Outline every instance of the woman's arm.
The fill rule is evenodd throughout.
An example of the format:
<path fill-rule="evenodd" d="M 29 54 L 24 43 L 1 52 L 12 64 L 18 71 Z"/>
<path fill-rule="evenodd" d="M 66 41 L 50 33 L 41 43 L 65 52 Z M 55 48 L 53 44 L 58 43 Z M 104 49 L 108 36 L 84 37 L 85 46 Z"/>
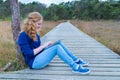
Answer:
<path fill-rule="evenodd" d="M 38 54 L 38 53 L 44 49 L 46 47 L 52 44 L 52 41 L 50 41 L 46 43 L 45 44 L 40 46 L 37 48 L 32 51 L 34 51 L 34 55 Z"/>

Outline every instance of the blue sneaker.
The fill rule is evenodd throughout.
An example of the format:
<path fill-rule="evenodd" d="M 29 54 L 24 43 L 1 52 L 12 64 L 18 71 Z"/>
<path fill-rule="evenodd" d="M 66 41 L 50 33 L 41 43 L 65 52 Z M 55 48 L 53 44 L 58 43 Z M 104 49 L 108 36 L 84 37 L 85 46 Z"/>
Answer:
<path fill-rule="evenodd" d="M 87 62 L 79 58 L 75 61 L 78 65 L 79 64 L 83 66 L 88 66 L 89 64 L 89 62 Z"/>
<path fill-rule="evenodd" d="M 90 73 L 90 69 L 89 68 L 85 68 L 80 65 L 76 64 L 78 65 L 74 65 L 72 68 L 72 72 L 76 73 L 85 74 L 89 74 Z"/>

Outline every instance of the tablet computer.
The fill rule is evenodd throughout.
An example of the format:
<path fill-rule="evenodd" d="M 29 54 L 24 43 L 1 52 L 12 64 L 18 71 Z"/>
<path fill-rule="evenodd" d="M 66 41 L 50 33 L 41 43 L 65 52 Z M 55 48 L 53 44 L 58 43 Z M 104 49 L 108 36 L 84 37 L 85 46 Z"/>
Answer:
<path fill-rule="evenodd" d="M 59 43 L 61 40 L 58 40 L 56 41 L 52 44 L 44 48 L 47 49 Z"/>

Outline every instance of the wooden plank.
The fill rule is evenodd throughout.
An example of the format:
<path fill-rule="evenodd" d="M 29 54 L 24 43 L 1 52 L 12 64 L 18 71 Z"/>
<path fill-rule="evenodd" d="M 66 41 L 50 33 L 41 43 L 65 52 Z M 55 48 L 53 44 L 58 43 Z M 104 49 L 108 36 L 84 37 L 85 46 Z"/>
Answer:
<path fill-rule="evenodd" d="M 119 59 L 119 57 L 113 56 L 101 56 L 103 57 L 99 56 L 78 56 L 81 58 L 86 59 L 90 58 L 101 59 Z"/>
<path fill-rule="evenodd" d="M 56 74 L 57 75 L 56 72 L 59 72 L 59 74 L 67 74 L 69 72 L 69 74 L 71 75 L 71 74 L 76 75 L 71 70 L 70 68 L 66 68 L 65 66 L 64 68 L 58 67 L 57 68 L 54 67 L 55 69 L 52 68 L 52 69 L 48 69 L 46 68 L 46 69 L 37 70 L 37 71 L 36 70 L 24 70 L 24 72 L 23 71 L 19 71 L 19 72 L 14 72 L 12 74 L 38 74 L 39 73 L 39 74 Z M 107 68 L 91 68 L 91 70 L 92 72 L 89 74 L 89 77 L 90 75 L 97 75 L 97 76 L 99 75 L 99 76 L 102 75 L 103 76 L 104 75 L 104 76 L 106 75 L 107 77 L 108 75 L 112 75 L 113 76 L 114 75 L 114 76 L 119 76 L 120 74 L 119 73 L 120 73 L 120 69 L 119 68 L 116 68 L 116 69 L 113 68 L 109 68 L 107 69 Z M 81 74 L 78 73 L 80 76 Z M 101 74 L 101 73 L 104 73 L 104 74 Z M 118 69 L 117 71 L 116 69 Z M 65 68 L 65 69 L 64 69 Z M 47 69 L 47 70 L 46 69 Z M 113 69 L 113 70 L 112 69 Z M 96 74 L 97 73 L 97 74 Z M 110 74 L 109 74 L 110 73 Z"/>
<path fill-rule="evenodd" d="M 90 61 L 94 62 L 92 61 L 97 61 L 99 63 L 101 61 L 119 61 L 119 59 L 106 59 L 108 58 L 104 59 L 101 59 L 97 58 L 99 59 L 94 58 L 90 59 L 92 58 L 82 58 L 85 60 Z M 59 61 L 57 60 L 61 60 L 58 58 L 54 58 L 54 60 Z"/>
<path fill-rule="evenodd" d="M 100 61 L 102 60 L 89 60 L 88 62 L 91 64 L 98 64 L 99 61 L 99 64 L 105 64 L 103 63 L 110 64 L 120 64 L 120 61 L 115 61 L 117 60 L 112 61 L 114 60 L 108 61 L 104 60 Z M 63 61 L 61 60 L 53 60 L 52 63 L 57 63 L 55 64 L 59 63 L 63 63 Z"/>
<path fill-rule="evenodd" d="M 120 78 L 119 77 L 107 76 L 81 76 L 77 74 L 75 76 L 69 75 L 71 76 L 67 75 L 43 75 L 37 74 L 39 75 L 29 74 L 23 74 L 25 75 L 21 74 L 3 74 L 2 77 L 4 78 L 6 76 L 8 77 L 5 79 L 16 79 L 16 80 L 20 78 L 23 79 L 29 79 L 38 80 L 36 79 L 43 80 L 57 80 L 55 79 L 60 80 L 81 80 L 79 79 L 84 80 L 89 80 L 87 79 L 92 80 L 119 80 Z M 1 74 L 0 76 L 1 78 Z"/>
<path fill-rule="evenodd" d="M 91 72 L 91 73 L 87 75 L 83 75 L 79 73 L 74 73 L 70 71 L 48 71 L 44 70 L 46 71 L 38 71 L 40 72 L 36 71 L 30 71 L 32 72 L 28 71 L 27 72 L 25 71 L 21 73 L 14 73 L 21 76 L 23 75 L 27 75 L 25 76 L 30 75 L 32 74 L 33 75 L 51 75 L 58 76 L 62 75 L 71 76 L 77 76 L 75 75 L 84 76 L 106 76 L 119 77 L 120 76 L 120 72 Z M 12 78 L 12 76 L 15 77 L 13 75 L 15 74 L 13 73 L 7 75 L 11 75 Z M 0 74 L 0 78 L 1 77 L 4 75 L 5 75 L 8 73 L 4 74 L 1 76 Z M 56 75 L 56 73 L 57 73 L 57 74 Z"/>
<path fill-rule="evenodd" d="M 105 67 L 90 67 L 90 69 L 94 72 L 120 72 L 120 68 L 119 67 L 115 68 Z M 71 68 L 65 67 L 64 66 L 60 67 L 59 66 L 57 67 L 54 66 L 50 67 L 45 67 L 45 70 L 47 70 L 51 71 L 49 70 L 54 71 L 71 71 Z M 32 71 L 28 69 L 24 69 L 26 70 L 22 70 L 19 72 L 28 71 Z M 41 70 L 42 70 L 42 69 L 41 68 Z M 43 68 L 43 70 L 44 70 L 44 69 Z M 39 73 L 39 70 L 38 71 Z M 17 72 L 16 71 L 16 73 L 17 73 Z"/>
<path fill-rule="evenodd" d="M 105 64 L 107 63 L 102 64 L 96 63 L 98 64 L 89 64 L 89 67 L 112 67 L 116 68 L 120 67 L 120 64 Z M 61 63 L 62 64 L 58 63 L 57 64 L 55 63 L 50 63 L 49 66 L 57 66 L 55 67 L 61 66 L 59 67 L 66 66 L 67 68 L 68 65 L 64 63 L 63 64 Z"/>

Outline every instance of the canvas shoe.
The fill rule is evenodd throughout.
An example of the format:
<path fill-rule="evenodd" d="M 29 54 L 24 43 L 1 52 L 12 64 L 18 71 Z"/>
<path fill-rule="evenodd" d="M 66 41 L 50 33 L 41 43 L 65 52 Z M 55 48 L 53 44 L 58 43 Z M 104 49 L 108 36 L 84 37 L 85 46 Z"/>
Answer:
<path fill-rule="evenodd" d="M 89 62 L 87 62 L 79 58 L 75 61 L 78 65 L 79 64 L 83 66 L 88 66 L 89 64 Z"/>
<path fill-rule="evenodd" d="M 90 73 L 90 69 L 89 68 L 85 68 L 80 65 L 77 64 L 77 66 L 73 66 L 72 71 L 72 72 L 76 73 L 85 74 L 89 74 Z"/>

